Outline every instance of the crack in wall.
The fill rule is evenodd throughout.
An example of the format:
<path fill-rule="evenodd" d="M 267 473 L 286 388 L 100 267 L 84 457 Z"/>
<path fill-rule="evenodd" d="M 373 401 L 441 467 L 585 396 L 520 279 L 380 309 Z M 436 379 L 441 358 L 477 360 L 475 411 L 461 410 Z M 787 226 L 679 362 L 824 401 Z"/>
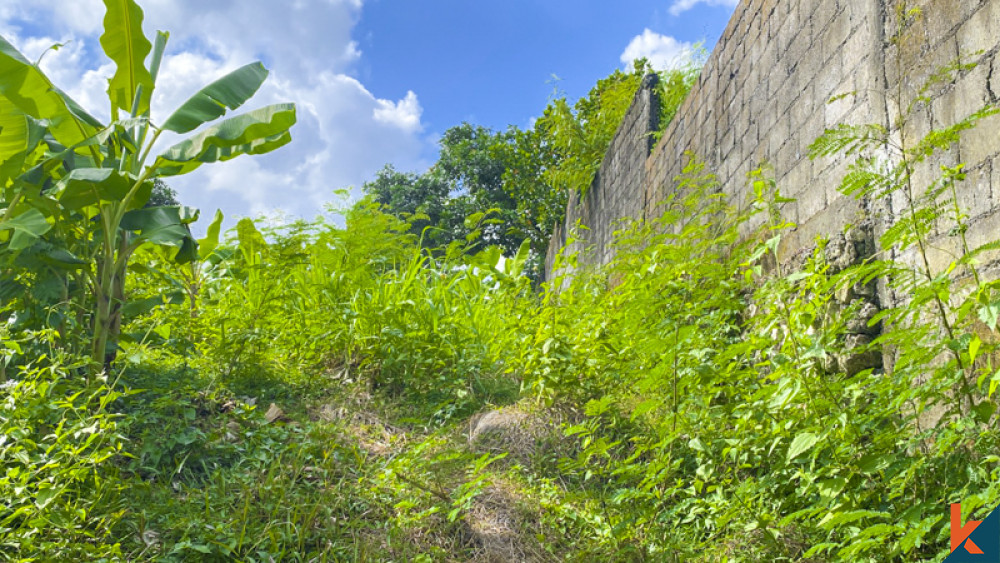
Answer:
<path fill-rule="evenodd" d="M 996 54 L 989 56 L 989 63 L 988 72 L 986 80 L 986 87 L 989 98 L 989 103 L 996 104 L 998 100 L 996 93 L 994 92 L 992 83 L 995 66 L 995 60 Z"/>

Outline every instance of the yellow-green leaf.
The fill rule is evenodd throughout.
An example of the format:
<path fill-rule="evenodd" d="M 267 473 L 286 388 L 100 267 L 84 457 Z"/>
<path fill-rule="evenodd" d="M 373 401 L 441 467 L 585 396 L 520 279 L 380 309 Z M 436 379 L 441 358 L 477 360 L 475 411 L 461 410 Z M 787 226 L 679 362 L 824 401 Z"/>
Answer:
<path fill-rule="evenodd" d="M 224 161 L 243 154 L 261 154 L 269 152 L 290 142 L 291 138 L 288 130 L 296 122 L 295 104 L 276 104 L 227 119 L 173 146 L 158 157 L 156 165 L 161 176 L 185 174 L 205 163 Z"/>
<path fill-rule="evenodd" d="M 190 98 L 167 119 L 161 128 L 180 133 L 190 132 L 201 125 L 224 115 L 228 109 L 235 109 L 239 107 L 255 94 L 268 75 L 268 71 L 259 61 L 241 67 L 207 86 Z"/>
<path fill-rule="evenodd" d="M 114 115 L 117 110 L 123 110 L 131 113 L 135 109 L 134 115 L 145 115 L 149 109 L 149 102 L 154 86 L 152 76 L 145 66 L 145 59 L 153 47 L 142 32 L 143 11 L 133 0 L 104 0 L 106 11 L 104 22 L 104 33 L 99 40 L 106 54 L 116 65 L 116 71 L 113 77 L 109 80 L 108 93 Z M 135 99 L 138 92 L 139 100 Z"/>
<path fill-rule="evenodd" d="M 6 40 L 0 36 L 0 94 L 25 114 L 39 120 L 47 120 L 52 134 L 64 146 L 75 146 L 93 136 L 103 125 L 91 116 L 50 81 L 35 65 L 31 63 Z"/>
<path fill-rule="evenodd" d="M 790 445 L 787 456 L 788 461 L 790 461 L 809 450 L 818 442 L 819 437 L 812 433 L 805 432 L 796 436 Z"/>

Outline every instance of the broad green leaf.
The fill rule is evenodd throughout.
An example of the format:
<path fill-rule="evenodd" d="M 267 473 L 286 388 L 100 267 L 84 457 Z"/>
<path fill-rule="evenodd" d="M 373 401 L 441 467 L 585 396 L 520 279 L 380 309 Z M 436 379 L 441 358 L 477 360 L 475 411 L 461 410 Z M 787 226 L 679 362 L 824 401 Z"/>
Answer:
<path fill-rule="evenodd" d="M 39 259 L 46 264 L 59 268 L 68 269 L 78 269 L 88 264 L 88 262 L 79 258 L 66 249 L 54 246 L 52 246 L 39 254 Z"/>
<path fill-rule="evenodd" d="M 237 223 L 237 238 L 240 248 L 248 250 L 250 252 L 254 252 L 259 248 L 266 248 L 267 244 L 263 236 L 256 227 L 252 219 L 244 218 Z"/>
<path fill-rule="evenodd" d="M 992 330 L 996 330 L 997 326 L 1000 321 L 1000 301 L 997 301 L 983 306 L 979 311 L 979 318 Z"/>
<path fill-rule="evenodd" d="M 116 72 L 109 81 L 107 90 L 112 106 L 112 116 L 117 115 L 118 110 L 129 112 L 136 108 L 135 115 L 143 115 L 149 111 L 149 102 L 154 86 L 152 76 L 145 66 L 145 60 L 151 49 L 151 44 L 142 32 L 143 11 L 133 0 L 104 0 L 106 11 L 104 22 L 104 33 L 99 40 L 106 54 L 116 65 Z M 137 104 L 135 98 L 138 94 L 139 98 Z"/>
<path fill-rule="evenodd" d="M 474 256 L 474 263 L 490 269 L 494 269 L 498 266 L 500 261 L 503 256 L 502 248 L 495 246 L 491 246 Z"/>
<path fill-rule="evenodd" d="M 29 161 L 30 154 L 35 151 L 44 136 L 46 130 L 44 124 L 27 115 L 6 98 L 0 96 L 0 186 L 5 185 L 7 181 L 21 173 Z"/>
<path fill-rule="evenodd" d="M 190 98 L 168 118 L 162 126 L 163 129 L 180 133 L 184 133 L 194 130 L 199 126 L 220 117 L 226 113 L 227 109 L 236 109 L 254 95 L 267 77 L 269 72 L 259 61 L 239 68 L 207 86 Z"/>
<path fill-rule="evenodd" d="M 54 499 L 58 496 L 61 490 L 44 482 L 45 488 L 40 488 L 40 489 L 35 496 L 35 503 L 37 507 L 41 509 L 46 507 Z"/>
<path fill-rule="evenodd" d="M 189 230 L 182 224 L 179 207 L 154 207 L 130 211 L 123 216 L 120 227 L 129 231 L 140 233 L 140 240 L 147 241 L 157 244 L 169 246 L 180 246 L 185 238 L 190 236 Z"/>
<path fill-rule="evenodd" d="M 973 335 L 969 345 L 970 362 L 975 362 L 977 358 L 982 345 L 982 342 L 978 335 Z"/>
<path fill-rule="evenodd" d="M 213 220 L 207 230 L 206 235 L 203 239 L 198 239 L 199 258 L 204 261 L 218 246 L 222 222 L 224 218 L 222 211 L 217 209 Z"/>
<path fill-rule="evenodd" d="M 520 276 L 523 271 L 523 267 L 530 255 L 530 239 L 525 239 L 520 246 L 514 258 L 505 263 L 505 269 L 507 274 L 513 276 Z"/>
<path fill-rule="evenodd" d="M 840 477 L 836 478 L 822 480 L 818 484 L 818 490 L 821 496 L 829 498 L 833 498 L 840 494 L 848 483 L 847 479 Z"/>
<path fill-rule="evenodd" d="M 132 319 L 148 313 L 157 307 L 171 302 L 168 294 L 159 294 L 149 298 L 138 300 L 133 300 L 126 303 L 122 308 L 122 315 L 127 319 Z"/>
<path fill-rule="evenodd" d="M 993 416 L 996 411 L 996 407 L 991 401 L 982 401 L 972 408 L 977 420 L 982 424 L 987 424 Z"/>
<path fill-rule="evenodd" d="M 789 462 L 809 450 L 818 442 L 819 437 L 812 433 L 805 432 L 796 436 L 789 447 L 787 458 Z"/>
<path fill-rule="evenodd" d="M 292 139 L 288 130 L 296 121 L 295 108 L 294 104 L 276 104 L 230 118 L 195 135 L 175 145 L 158 157 L 156 164 L 162 175 L 179 175 L 192 171 L 202 164 L 228 160 L 243 154 L 263 154 L 286 144 Z"/>
<path fill-rule="evenodd" d="M 11 102 L 0 96 L 0 163 L 26 150 L 28 143 L 28 117 Z"/>
<path fill-rule="evenodd" d="M 187 206 L 178 206 L 178 213 L 182 224 L 188 225 L 197 221 L 200 216 L 200 211 L 199 209 Z"/>
<path fill-rule="evenodd" d="M 473 229 L 477 227 L 482 221 L 485 215 L 485 212 L 477 212 L 467 216 L 464 220 L 464 224 L 467 229 Z"/>
<path fill-rule="evenodd" d="M 183 216 L 190 212 L 183 208 L 178 206 L 145 208 L 130 211 L 123 216 L 121 224 L 122 229 L 135 232 L 139 235 L 134 242 L 140 244 L 147 242 L 163 247 L 176 248 L 171 257 L 176 263 L 182 264 L 187 263 L 197 258 L 197 244 L 191 235 L 190 231 L 183 221 Z"/>
<path fill-rule="evenodd" d="M 36 119 L 48 121 L 50 130 L 55 138 L 65 146 L 73 146 L 86 140 L 97 132 L 102 126 L 100 122 L 91 116 L 50 81 L 36 66 L 31 63 L 6 40 L 0 36 L 0 94 L 26 114 Z"/>
<path fill-rule="evenodd" d="M 6 221 L 0 221 L 0 231 L 13 230 L 13 235 L 10 240 L 10 250 L 17 251 L 25 249 L 51 229 L 52 225 L 48 223 L 44 215 L 36 209 L 28 209 L 28 210 Z"/>
<path fill-rule="evenodd" d="M 78 210 L 91 205 L 97 205 L 101 202 L 116 202 L 122 200 L 128 193 L 133 184 L 133 178 L 112 169 L 94 168 L 81 168 L 72 171 L 57 184 L 58 201 L 66 208 L 72 210 Z"/>

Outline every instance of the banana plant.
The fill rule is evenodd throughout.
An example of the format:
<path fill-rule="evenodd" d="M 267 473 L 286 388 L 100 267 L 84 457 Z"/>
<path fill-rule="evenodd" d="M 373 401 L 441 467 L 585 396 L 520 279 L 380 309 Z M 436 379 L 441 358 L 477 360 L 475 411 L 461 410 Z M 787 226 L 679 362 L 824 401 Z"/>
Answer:
<path fill-rule="evenodd" d="M 206 286 L 218 281 L 226 269 L 226 262 L 234 253 L 233 249 L 219 248 L 222 223 L 224 216 L 221 210 L 217 210 L 212 222 L 208 227 L 206 236 L 197 240 L 197 256 L 188 262 L 179 265 L 173 256 L 173 249 L 156 247 L 140 251 L 146 253 L 146 259 L 134 267 L 134 271 L 152 276 L 165 287 L 170 287 L 187 299 L 191 319 L 198 318 L 200 311 L 200 301 Z M 163 305 L 165 295 L 149 299 L 150 306 Z"/>
<path fill-rule="evenodd" d="M 189 173 L 203 164 L 225 161 L 241 155 L 264 154 L 290 142 L 290 129 L 296 120 L 295 105 L 287 103 L 272 105 L 221 120 L 229 111 L 239 108 L 257 92 L 269 73 L 260 62 L 248 64 L 204 87 L 160 123 L 151 120 L 150 105 L 169 34 L 159 31 L 152 43 L 142 32 L 143 11 L 133 0 L 104 0 L 106 12 L 100 44 L 116 68 L 108 83 L 111 123 L 101 123 L 61 90 L 37 67 L 0 36 L 0 255 L 8 265 L 21 253 L 42 250 L 49 260 L 88 281 L 89 354 L 94 364 L 107 366 L 116 348 L 125 296 L 124 286 L 130 257 L 143 244 L 168 249 L 172 260 L 183 264 L 198 258 L 197 243 L 190 234 L 189 224 L 198 218 L 198 211 L 184 207 L 146 207 L 155 179 Z M 165 131 L 191 135 L 154 156 L 158 140 Z"/>

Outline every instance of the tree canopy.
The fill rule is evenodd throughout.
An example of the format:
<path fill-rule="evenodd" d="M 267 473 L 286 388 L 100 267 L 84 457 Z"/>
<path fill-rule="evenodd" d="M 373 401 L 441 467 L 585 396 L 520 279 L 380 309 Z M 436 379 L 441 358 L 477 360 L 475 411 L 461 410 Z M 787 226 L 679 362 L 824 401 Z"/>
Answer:
<path fill-rule="evenodd" d="M 630 71 L 617 70 L 598 82 L 588 94 L 571 105 L 565 96 L 553 100 L 529 129 L 510 126 L 506 131 L 496 131 L 480 125 L 462 123 L 447 130 L 441 137 L 439 160 L 424 173 L 400 172 L 388 165 L 363 187 L 368 202 L 378 203 L 387 212 L 411 223 L 413 232 L 421 234 L 426 245 L 436 247 L 475 241 L 469 249 L 496 244 L 511 257 L 525 240 L 529 241 L 532 256 L 528 267 L 536 278 L 554 226 L 564 220 L 566 203 L 570 193 L 586 193 L 615 134 L 645 76 L 655 72 L 646 60 L 637 60 Z M 668 125 L 698 75 L 698 68 L 694 66 L 659 73 L 660 127 Z"/>

